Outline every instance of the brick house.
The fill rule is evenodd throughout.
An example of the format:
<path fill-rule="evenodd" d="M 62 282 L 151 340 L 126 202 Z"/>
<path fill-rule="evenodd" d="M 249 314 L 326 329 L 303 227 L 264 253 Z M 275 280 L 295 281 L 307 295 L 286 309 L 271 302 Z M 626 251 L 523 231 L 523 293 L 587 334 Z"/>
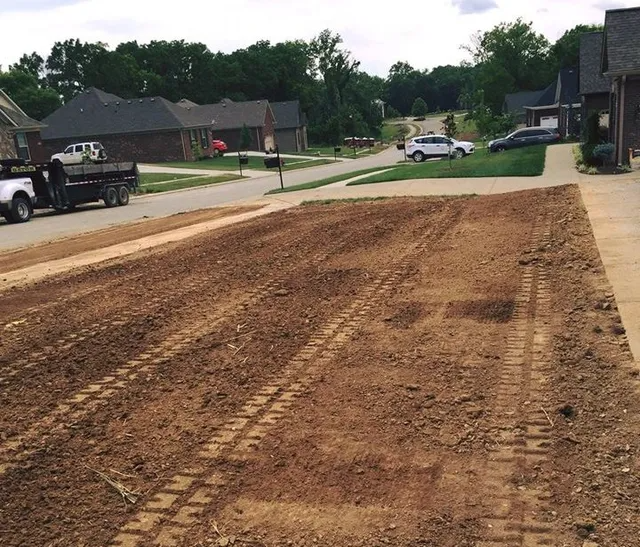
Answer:
<path fill-rule="evenodd" d="M 244 124 L 248 127 L 251 137 L 251 143 L 250 150 L 263 152 L 275 149 L 275 117 L 271 105 L 268 100 L 263 100 L 236 102 L 229 99 L 223 99 L 220 103 L 204 105 L 198 105 L 187 99 L 183 99 L 176 104 L 182 111 L 180 117 L 186 126 L 196 125 L 206 123 L 214 138 L 223 140 L 232 152 L 238 151 L 240 147 L 241 134 Z"/>
<path fill-rule="evenodd" d="M 26 115 L 20 108 L 7 94 L 0 90 L 0 158 L 21 158 L 38 162 L 47 161 L 49 157 L 42 145 L 40 132 L 44 125 Z"/>
<path fill-rule="evenodd" d="M 611 142 L 615 145 L 615 159 L 617 164 L 629 164 L 631 151 L 640 149 L 640 7 L 635 8 L 608 10 L 605 16 L 605 23 L 602 41 L 601 63 L 600 72 L 611 81 L 609 110 L 610 114 L 609 134 Z"/>
<path fill-rule="evenodd" d="M 505 97 L 502 110 L 503 113 L 511 115 L 517 125 L 525 125 L 527 120 L 527 112 L 525 107 L 529 105 L 534 105 L 538 103 L 546 90 L 539 90 L 537 91 L 525 91 L 507 94 Z"/>
<path fill-rule="evenodd" d="M 609 128 L 609 116 L 611 81 L 601 73 L 601 69 L 603 34 L 601 31 L 582 34 L 580 38 L 580 92 L 582 107 L 582 114 L 583 128 L 592 112 L 599 112 L 601 126 Z"/>
<path fill-rule="evenodd" d="M 275 131 L 276 141 L 281 152 L 302 152 L 308 149 L 307 125 L 308 125 L 306 116 L 301 110 L 300 103 L 297 99 L 293 101 L 279 102 L 270 103 L 276 120 Z"/>
<path fill-rule="evenodd" d="M 556 127 L 563 137 L 579 133 L 581 101 L 579 95 L 579 69 L 570 67 L 561 69 L 555 81 L 541 92 L 536 102 L 525 106 L 526 116 L 526 126 L 531 127 L 543 126 L 548 127 Z"/>
<path fill-rule="evenodd" d="M 253 135 L 252 150 L 262 151 L 274 145 L 273 116 L 268 101 L 207 105 L 200 105 L 184 100 L 176 104 L 161 97 L 147 97 L 127 100 L 91 87 L 67 103 L 44 120 L 47 125 L 42 131 L 42 137 L 49 154 L 59 152 L 73 142 L 98 141 L 106 148 L 109 158 L 114 161 L 138 161 L 143 162 L 188 161 L 194 159 L 192 145 L 200 145 L 204 155 L 212 155 L 212 139 L 223 139 L 231 150 L 237 150 L 242 127 L 245 123 Z"/>

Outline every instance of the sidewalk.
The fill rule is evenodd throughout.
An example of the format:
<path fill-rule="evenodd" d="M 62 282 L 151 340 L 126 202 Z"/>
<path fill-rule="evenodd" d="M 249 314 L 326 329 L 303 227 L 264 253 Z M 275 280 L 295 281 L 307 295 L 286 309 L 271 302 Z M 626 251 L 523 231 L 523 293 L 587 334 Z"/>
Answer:
<path fill-rule="evenodd" d="M 596 241 L 609 281 L 613 288 L 632 352 L 637 362 L 640 362 L 640 182 L 627 178 L 621 181 L 614 177 L 584 177 L 580 185 L 581 194 L 590 219 Z"/>
<path fill-rule="evenodd" d="M 231 169 L 227 170 L 201 169 L 166 167 L 156 165 L 144 164 L 139 164 L 139 169 L 140 173 L 176 174 L 183 174 L 197 176 L 205 175 L 208 176 L 235 175 L 239 176 L 239 170 L 235 170 Z M 270 172 L 257 170 L 243 169 L 243 176 L 251 178 L 259 178 L 273 175 Z"/>

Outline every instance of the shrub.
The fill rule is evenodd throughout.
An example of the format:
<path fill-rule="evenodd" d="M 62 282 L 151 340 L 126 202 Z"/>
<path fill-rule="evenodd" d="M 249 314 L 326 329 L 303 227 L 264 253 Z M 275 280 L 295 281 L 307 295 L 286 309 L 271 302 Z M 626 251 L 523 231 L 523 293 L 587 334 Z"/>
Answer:
<path fill-rule="evenodd" d="M 589 166 L 596 166 L 598 162 L 596 158 L 594 157 L 593 152 L 597 145 L 588 143 L 584 143 L 580 145 L 580 150 L 582 158 L 582 164 Z"/>
<path fill-rule="evenodd" d="M 606 143 L 602 144 L 596 145 L 593 149 L 592 155 L 594 159 L 600 162 L 603 166 L 612 164 L 614 159 L 615 147 L 612 143 Z"/>
<path fill-rule="evenodd" d="M 386 118 L 391 118 L 389 119 L 397 118 L 401 118 L 402 114 L 396 109 L 392 106 L 388 105 L 385 112 Z"/>
<path fill-rule="evenodd" d="M 425 116 L 428 112 L 428 107 L 425 101 L 421 97 L 417 97 L 414 101 L 411 112 L 412 116 L 420 117 Z"/>
<path fill-rule="evenodd" d="M 202 147 L 199 142 L 196 141 L 191 143 L 191 149 L 194 160 L 198 161 L 204 159 L 204 152 Z"/>

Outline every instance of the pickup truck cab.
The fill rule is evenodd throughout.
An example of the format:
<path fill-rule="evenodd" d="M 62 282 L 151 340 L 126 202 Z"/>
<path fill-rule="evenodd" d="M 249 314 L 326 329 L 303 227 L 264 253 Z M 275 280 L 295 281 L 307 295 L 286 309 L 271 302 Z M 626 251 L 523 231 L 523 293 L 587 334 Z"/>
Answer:
<path fill-rule="evenodd" d="M 107 159 L 107 155 L 105 150 L 101 143 L 97 142 L 87 142 L 69 145 L 65 148 L 64 152 L 55 154 L 51 157 L 51 161 L 58 160 L 64 165 L 69 165 L 87 163 L 104 163 Z"/>

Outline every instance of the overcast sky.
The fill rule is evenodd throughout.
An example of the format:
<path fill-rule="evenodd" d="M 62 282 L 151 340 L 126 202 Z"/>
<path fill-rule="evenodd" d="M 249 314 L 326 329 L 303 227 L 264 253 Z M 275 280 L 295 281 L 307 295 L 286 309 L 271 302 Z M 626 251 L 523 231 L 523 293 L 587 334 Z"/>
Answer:
<path fill-rule="evenodd" d="M 393 63 L 399 60 L 407 61 L 416 68 L 423 69 L 446 64 L 457 64 L 467 57 L 459 47 L 469 42 L 469 37 L 478 30 L 486 30 L 503 21 L 512 21 L 519 17 L 533 22 L 535 29 L 554 41 L 566 30 L 580 23 L 603 23 L 605 9 L 638 6 L 640 0 L 408 0 L 385 2 L 378 0 L 212 0 L 179 2 L 163 0 L 0 0 L 0 65 L 5 69 L 23 54 L 35 51 L 46 57 L 54 42 L 76 37 L 83 41 L 103 41 L 113 48 L 122 41 L 137 40 L 142 43 L 152 40 L 181 39 L 206 43 L 212 51 L 230 52 L 260 40 L 281 41 L 292 39 L 310 39 L 326 27 L 341 34 L 347 47 L 367 72 L 385 76 Z"/>

